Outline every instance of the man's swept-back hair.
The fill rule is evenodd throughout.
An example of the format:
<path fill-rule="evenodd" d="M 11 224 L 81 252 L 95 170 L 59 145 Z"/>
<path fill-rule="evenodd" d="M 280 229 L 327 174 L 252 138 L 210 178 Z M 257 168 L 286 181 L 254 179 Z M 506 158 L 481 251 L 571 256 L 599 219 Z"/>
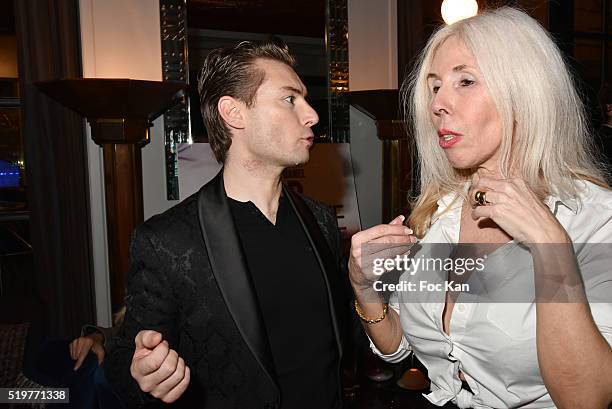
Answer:
<path fill-rule="evenodd" d="M 255 66 L 255 60 L 260 59 L 266 59 L 280 62 L 293 67 L 295 63 L 295 59 L 291 54 L 286 44 L 279 39 L 275 37 L 262 42 L 243 41 L 233 46 L 214 49 L 207 56 L 199 74 L 198 83 L 198 89 L 200 97 L 200 108 L 211 148 L 218 162 L 224 163 L 231 144 L 231 134 L 228 126 L 220 115 L 218 108 L 219 99 L 224 96 L 230 96 L 237 99 L 251 107 L 255 101 L 256 92 L 265 79 L 265 73 Z"/>
<path fill-rule="evenodd" d="M 405 113 L 413 127 L 412 131 L 419 156 L 420 196 L 416 201 L 408 223 L 420 236 L 426 232 L 438 207 L 437 201 L 447 193 L 463 194 L 466 181 L 470 180 L 472 172 L 453 168 L 438 145 L 438 136 L 430 115 L 432 94 L 427 81 L 436 51 L 448 38 L 453 37 L 463 42 L 473 55 L 486 83 L 486 87 L 498 113 L 502 124 L 499 171 L 505 178 L 515 175 L 523 179 L 534 191 L 543 195 L 553 194 L 562 199 L 576 198 L 578 194 L 576 180 L 589 180 L 603 185 L 606 173 L 595 152 L 592 135 L 587 124 L 585 110 L 570 73 L 557 46 L 539 23 L 522 11 L 507 6 L 440 28 L 429 40 L 411 77 L 402 86 L 402 96 Z"/>

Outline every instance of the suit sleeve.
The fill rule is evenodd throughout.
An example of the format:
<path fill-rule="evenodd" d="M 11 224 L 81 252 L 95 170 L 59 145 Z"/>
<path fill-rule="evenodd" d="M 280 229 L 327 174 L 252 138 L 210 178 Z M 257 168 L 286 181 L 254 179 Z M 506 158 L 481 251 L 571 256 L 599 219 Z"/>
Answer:
<path fill-rule="evenodd" d="M 330 234 L 332 242 L 332 247 L 338 266 L 338 270 L 341 275 L 345 297 L 348 303 L 347 307 L 348 311 L 348 315 L 350 319 L 348 325 L 349 341 L 352 345 L 352 348 L 356 351 L 362 350 L 369 344 L 359 318 L 354 309 L 354 296 L 349 278 L 348 267 L 348 254 L 345 253 L 341 234 L 335 214 L 330 208 L 328 213 L 329 223 L 332 227 L 333 234 Z"/>
<path fill-rule="evenodd" d="M 125 318 L 116 335 L 111 341 L 110 353 L 104 364 L 105 374 L 116 393 L 128 408 L 140 407 L 157 400 L 150 395 L 141 391 L 137 383 L 131 376 L 130 367 L 135 347 L 135 338 L 138 332 L 145 329 L 159 331 L 172 347 L 176 348 L 178 335 L 176 323 L 176 306 L 170 267 L 171 257 L 163 257 L 165 247 L 150 228 L 145 224 L 137 228 L 133 236 L 130 252 L 130 269 L 128 275 Z"/>

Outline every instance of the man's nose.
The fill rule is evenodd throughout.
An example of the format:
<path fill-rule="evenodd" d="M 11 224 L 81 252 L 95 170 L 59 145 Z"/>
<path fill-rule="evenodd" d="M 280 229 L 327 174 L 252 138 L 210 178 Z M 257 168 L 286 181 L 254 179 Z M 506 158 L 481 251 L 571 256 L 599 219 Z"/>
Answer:
<path fill-rule="evenodd" d="M 319 117 L 316 111 L 315 111 L 306 101 L 305 108 L 303 115 L 303 122 L 305 126 L 310 127 L 314 126 L 315 125 L 319 122 Z"/>

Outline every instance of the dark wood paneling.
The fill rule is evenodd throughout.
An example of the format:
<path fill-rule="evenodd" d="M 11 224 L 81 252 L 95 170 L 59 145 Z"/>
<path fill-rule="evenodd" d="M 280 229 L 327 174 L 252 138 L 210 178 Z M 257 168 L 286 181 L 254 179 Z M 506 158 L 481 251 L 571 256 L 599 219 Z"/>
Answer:
<path fill-rule="evenodd" d="M 78 0 L 16 0 L 15 5 L 23 116 L 23 125 L 28 183 L 28 194 L 35 273 L 34 281 L 43 297 L 47 336 L 68 337 L 77 335 L 81 325 L 95 320 L 88 183 L 86 141 L 81 117 L 40 93 L 33 82 L 82 75 L 81 63 Z"/>
<path fill-rule="evenodd" d="M 574 37 L 574 0 L 566 0 L 564 1 L 556 1 L 550 2 L 549 9 L 549 30 L 554 37 L 558 45 L 567 57 L 573 55 Z"/>
<path fill-rule="evenodd" d="M 14 8 L 13 0 L 4 0 L 0 2 L 0 35 L 14 35 L 15 33 Z"/>
<path fill-rule="evenodd" d="M 142 162 L 141 155 L 141 146 L 134 144 L 105 144 L 103 148 L 104 156 L 104 173 L 106 200 L 107 227 L 112 309 L 114 313 L 118 312 L 123 306 L 129 266 L 129 251 L 131 238 L 134 228 L 143 222 Z M 149 131 L 143 128 L 143 132 Z"/>
<path fill-rule="evenodd" d="M 425 39 L 424 30 L 424 21 L 422 4 L 422 0 L 397 0 L 397 31 L 398 35 L 397 39 L 398 49 L 398 84 L 402 84 L 406 74 L 412 67 L 412 63 L 424 44 Z"/>

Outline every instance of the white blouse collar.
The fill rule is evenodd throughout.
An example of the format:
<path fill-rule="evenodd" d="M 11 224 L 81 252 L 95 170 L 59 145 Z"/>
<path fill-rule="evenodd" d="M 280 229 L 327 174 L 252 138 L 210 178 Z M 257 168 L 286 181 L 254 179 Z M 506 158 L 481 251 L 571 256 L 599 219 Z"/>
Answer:
<path fill-rule="evenodd" d="M 443 218 L 447 216 L 454 217 L 458 214 L 460 214 L 460 210 L 463 204 L 463 199 L 460 194 L 453 192 L 449 192 L 437 200 L 438 208 L 433 218 Z M 555 195 L 550 195 L 543 201 L 549 208 L 553 214 L 557 214 L 558 207 L 560 204 L 567 208 L 574 214 L 578 213 L 580 206 L 579 200 L 576 198 L 570 198 L 562 199 Z M 469 188 L 469 183 L 466 183 L 464 187 L 466 193 Z"/>

